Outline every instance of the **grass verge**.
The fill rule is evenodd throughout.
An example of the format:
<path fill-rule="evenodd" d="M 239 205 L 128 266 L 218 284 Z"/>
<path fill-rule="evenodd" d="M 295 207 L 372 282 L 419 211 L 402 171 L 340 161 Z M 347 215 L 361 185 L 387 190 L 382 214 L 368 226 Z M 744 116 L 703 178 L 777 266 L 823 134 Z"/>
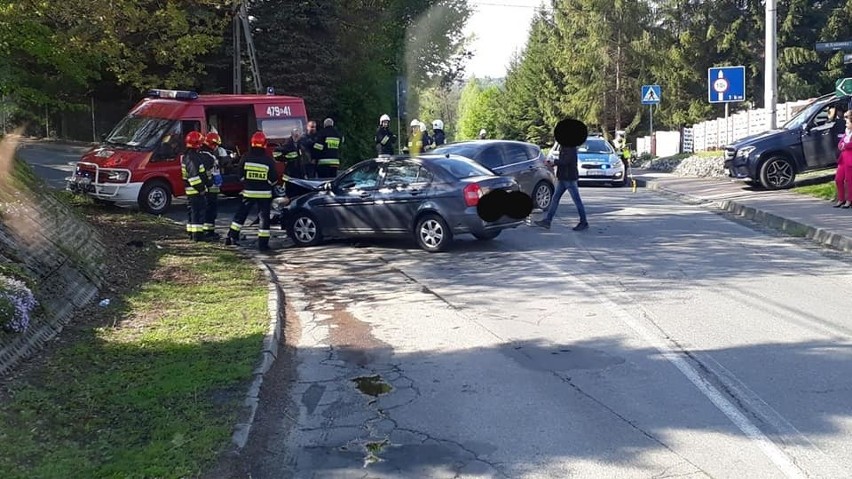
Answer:
<path fill-rule="evenodd" d="M 229 445 L 231 430 L 251 377 L 268 324 L 266 279 L 256 266 L 217 244 L 194 244 L 184 239 L 182 227 L 144 214 L 127 214 L 84 205 L 78 208 L 103 231 L 109 246 L 109 289 L 103 293 L 111 299 L 109 307 L 92 306 L 81 312 L 38 357 L 24 364 L 0 385 L 0 470 L 4 479 L 21 478 L 117 477 L 126 478 L 173 477 L 197 477 L 213 466 L 217 455 Z"/>
<path fill-rule="evenodd" d="M 793 191 L 797 193 L 808 195 L 827 200 L 833 200 L 837 194 L 837 190 L 834 181 L 829 181 L 824 183 L 802 186 L 793 188 Z"/>

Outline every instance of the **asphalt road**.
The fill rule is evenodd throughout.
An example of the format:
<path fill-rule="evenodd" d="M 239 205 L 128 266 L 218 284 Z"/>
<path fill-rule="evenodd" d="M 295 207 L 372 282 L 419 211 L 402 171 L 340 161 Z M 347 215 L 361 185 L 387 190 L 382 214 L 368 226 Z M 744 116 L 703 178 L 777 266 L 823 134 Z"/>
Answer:
<path fill-rule="evenodd" d="M 852 470 L 852 297 L 852 262 L 849 256 L 822 250 L 806 242 L 761 231 L 693 205 L 685 205 L 642 189 L 582 187 L 591 229 L 571 232 L 577 218 L 567 194 L 550 231 L 524 225 L 487 243 L 464 237 L 446 254 L 429 254 L 404 241 L 339 242 L 306 249 L 283 248 L 271 258 L 288 299 L 288 341 L 294 348 L 280 356 L 268 379 L 243 466 L 254 478 L 303 477 L 737 477 L 849 477 Z"/>

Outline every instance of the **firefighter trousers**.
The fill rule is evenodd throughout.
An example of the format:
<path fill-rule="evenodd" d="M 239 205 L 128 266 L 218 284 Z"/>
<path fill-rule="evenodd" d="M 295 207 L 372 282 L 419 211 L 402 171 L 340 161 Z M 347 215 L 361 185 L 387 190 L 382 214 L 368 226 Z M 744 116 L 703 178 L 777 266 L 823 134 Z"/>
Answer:
<path fill-rule="evenodd" d="M 188 221 L 187 230 L 192 240 L 197 241 L 202 239 L 204 234 L 203 225 L 205 212 L 206 200 L 203 194 L 196 193 L 188 196 L 189 223 Z"/>
<path fill-rule="evenodd" d="M 207 192 L 206 197 L 205 217 L 203 227 L 204 233 L 209 236 L 213 235 L 215 231 L 215 224 L 218 213 L 218 192 Z"/>
<path fill-rule="evenodd" d="M 259 249 L 264 250 L 269 249 L 269 242 L 271 234 L 270 229 L 270 222 L 272 198 L 243 198 L 230 227 L 228 235 L 229 239 L 234 243 L 239 242 L 240 232 L 244 223 L 253 207 L 257 207 L 260 219 L 260 223 L 258 231 L 258 243 Z"/>
<path fill-rule="evenodd" d="M 316 166 L 316 171 L 317 177 L 326 179 L 329 178 L 333 178 L 337 176 L 338 166 L 339 165 L 321 164 Z"/>

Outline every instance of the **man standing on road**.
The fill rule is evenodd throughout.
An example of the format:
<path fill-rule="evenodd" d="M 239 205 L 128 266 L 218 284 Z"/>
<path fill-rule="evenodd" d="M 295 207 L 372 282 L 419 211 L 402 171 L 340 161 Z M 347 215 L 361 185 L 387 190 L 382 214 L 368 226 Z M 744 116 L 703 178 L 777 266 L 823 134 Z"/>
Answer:
<path fill-rule="evenodd" d="M 243 189 L 242 193 L 243 199 L 230 227 L 225 245 L 238 244 L 241 230 L 250 210 L 257 204 L 260 216 L 260 223 L 258 231 L 258 246 L 260 251 L 269 251 L 271 206 L 273 197 L 273 189 L 278 181 L 274 160 L 266 154 L 267 140 L 264 134 L 258 130 L 251 138 L 251 148 L 244 161 L 242 175 Z"/>
<path fill-rule="evenodd" d="M 311 179 L 316 178 L 316 165 L 319 158 L 319 150 L 315 149 L 314 146 L 317 140 L 317 126 L 315 121 L 308 121 L 306 134 L 300 138 L 299 142 L 303 150 L 309 156 L 308 160 L 305 164 L 305 179 Z"/>
<path fill-rule="evenodd" d="M 204 164 L 204 160 L 200 151 L 205 137 L 199 131 L 191 131 L 186 135 L 185 140 L 186 151 L 181 158 L 182 177 L 186 194 L 188 199 L 189 215 L 189 221 L 187 227 L 187 231 L 191 240 L 196 241 L 203 241 L 203 225 L 206 205 L 205 196 L 207 191 L 212 184 L 212 179 Z"/>
<path fill-rule="evenodd" d="M 220 171 L 220 165 L 218 153 L 221 142 L 220 134 L 213 132 L 209 132 L 205 138 L 204 144 L 201 149 L 202 159 L 205 169 L 209 173 L 214 183 L 207 189 L 205 215 L 203 227 L 204 237 L 217 239 L 218 235 L 215 232 L 215 223 L 218 213 L 218 197 L 223 180 Z"/>
<path fill-rule="evenodd" d="M 577 166 L 578 162 L 577 147 L 571 146 L 563 146 L 560 150 L 558 158 L 555 162 L 557 169 L 557 175 L 558 183 L 555 191 L 550 206 L 542 220 L 534 221 L 535 225 L 549 229 L 553 218 L 554 217 L 561 198 L 567 189 L 570 194 L 572 199 L 579 213 L 580 221 L 573 229 L 577 231 L 588 229 L 588 225 L 585 210 L 579 193 L 578 182 L 579 175 Z"/>
<path fill-rule="evenodd" d="M 342 140 L 341 135 L 334 126 L 334 121 L 330 118 L 324 119 L 324 127 L 318 134 L 314 149 L 319 152 L 317 164 L 317 176 L 320 178 L 332 178 L 336 177 L 340 162 L 339 157 L 339 153 Z"/>

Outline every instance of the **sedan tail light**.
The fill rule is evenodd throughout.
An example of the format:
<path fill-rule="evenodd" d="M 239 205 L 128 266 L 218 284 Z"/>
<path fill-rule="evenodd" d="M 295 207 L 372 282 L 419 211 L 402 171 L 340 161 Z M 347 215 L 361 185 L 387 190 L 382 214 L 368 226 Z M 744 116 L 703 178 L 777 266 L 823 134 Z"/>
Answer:
<path fill-rule="evenodd" d="M 466 186 L 463 191 L 464 193 L 464 199 L 467 206 L 470 207 L 477 206 L 479 200 L 482 195 L 482 191 L 480 187 L 477 183 L 473 183 Z"/>

